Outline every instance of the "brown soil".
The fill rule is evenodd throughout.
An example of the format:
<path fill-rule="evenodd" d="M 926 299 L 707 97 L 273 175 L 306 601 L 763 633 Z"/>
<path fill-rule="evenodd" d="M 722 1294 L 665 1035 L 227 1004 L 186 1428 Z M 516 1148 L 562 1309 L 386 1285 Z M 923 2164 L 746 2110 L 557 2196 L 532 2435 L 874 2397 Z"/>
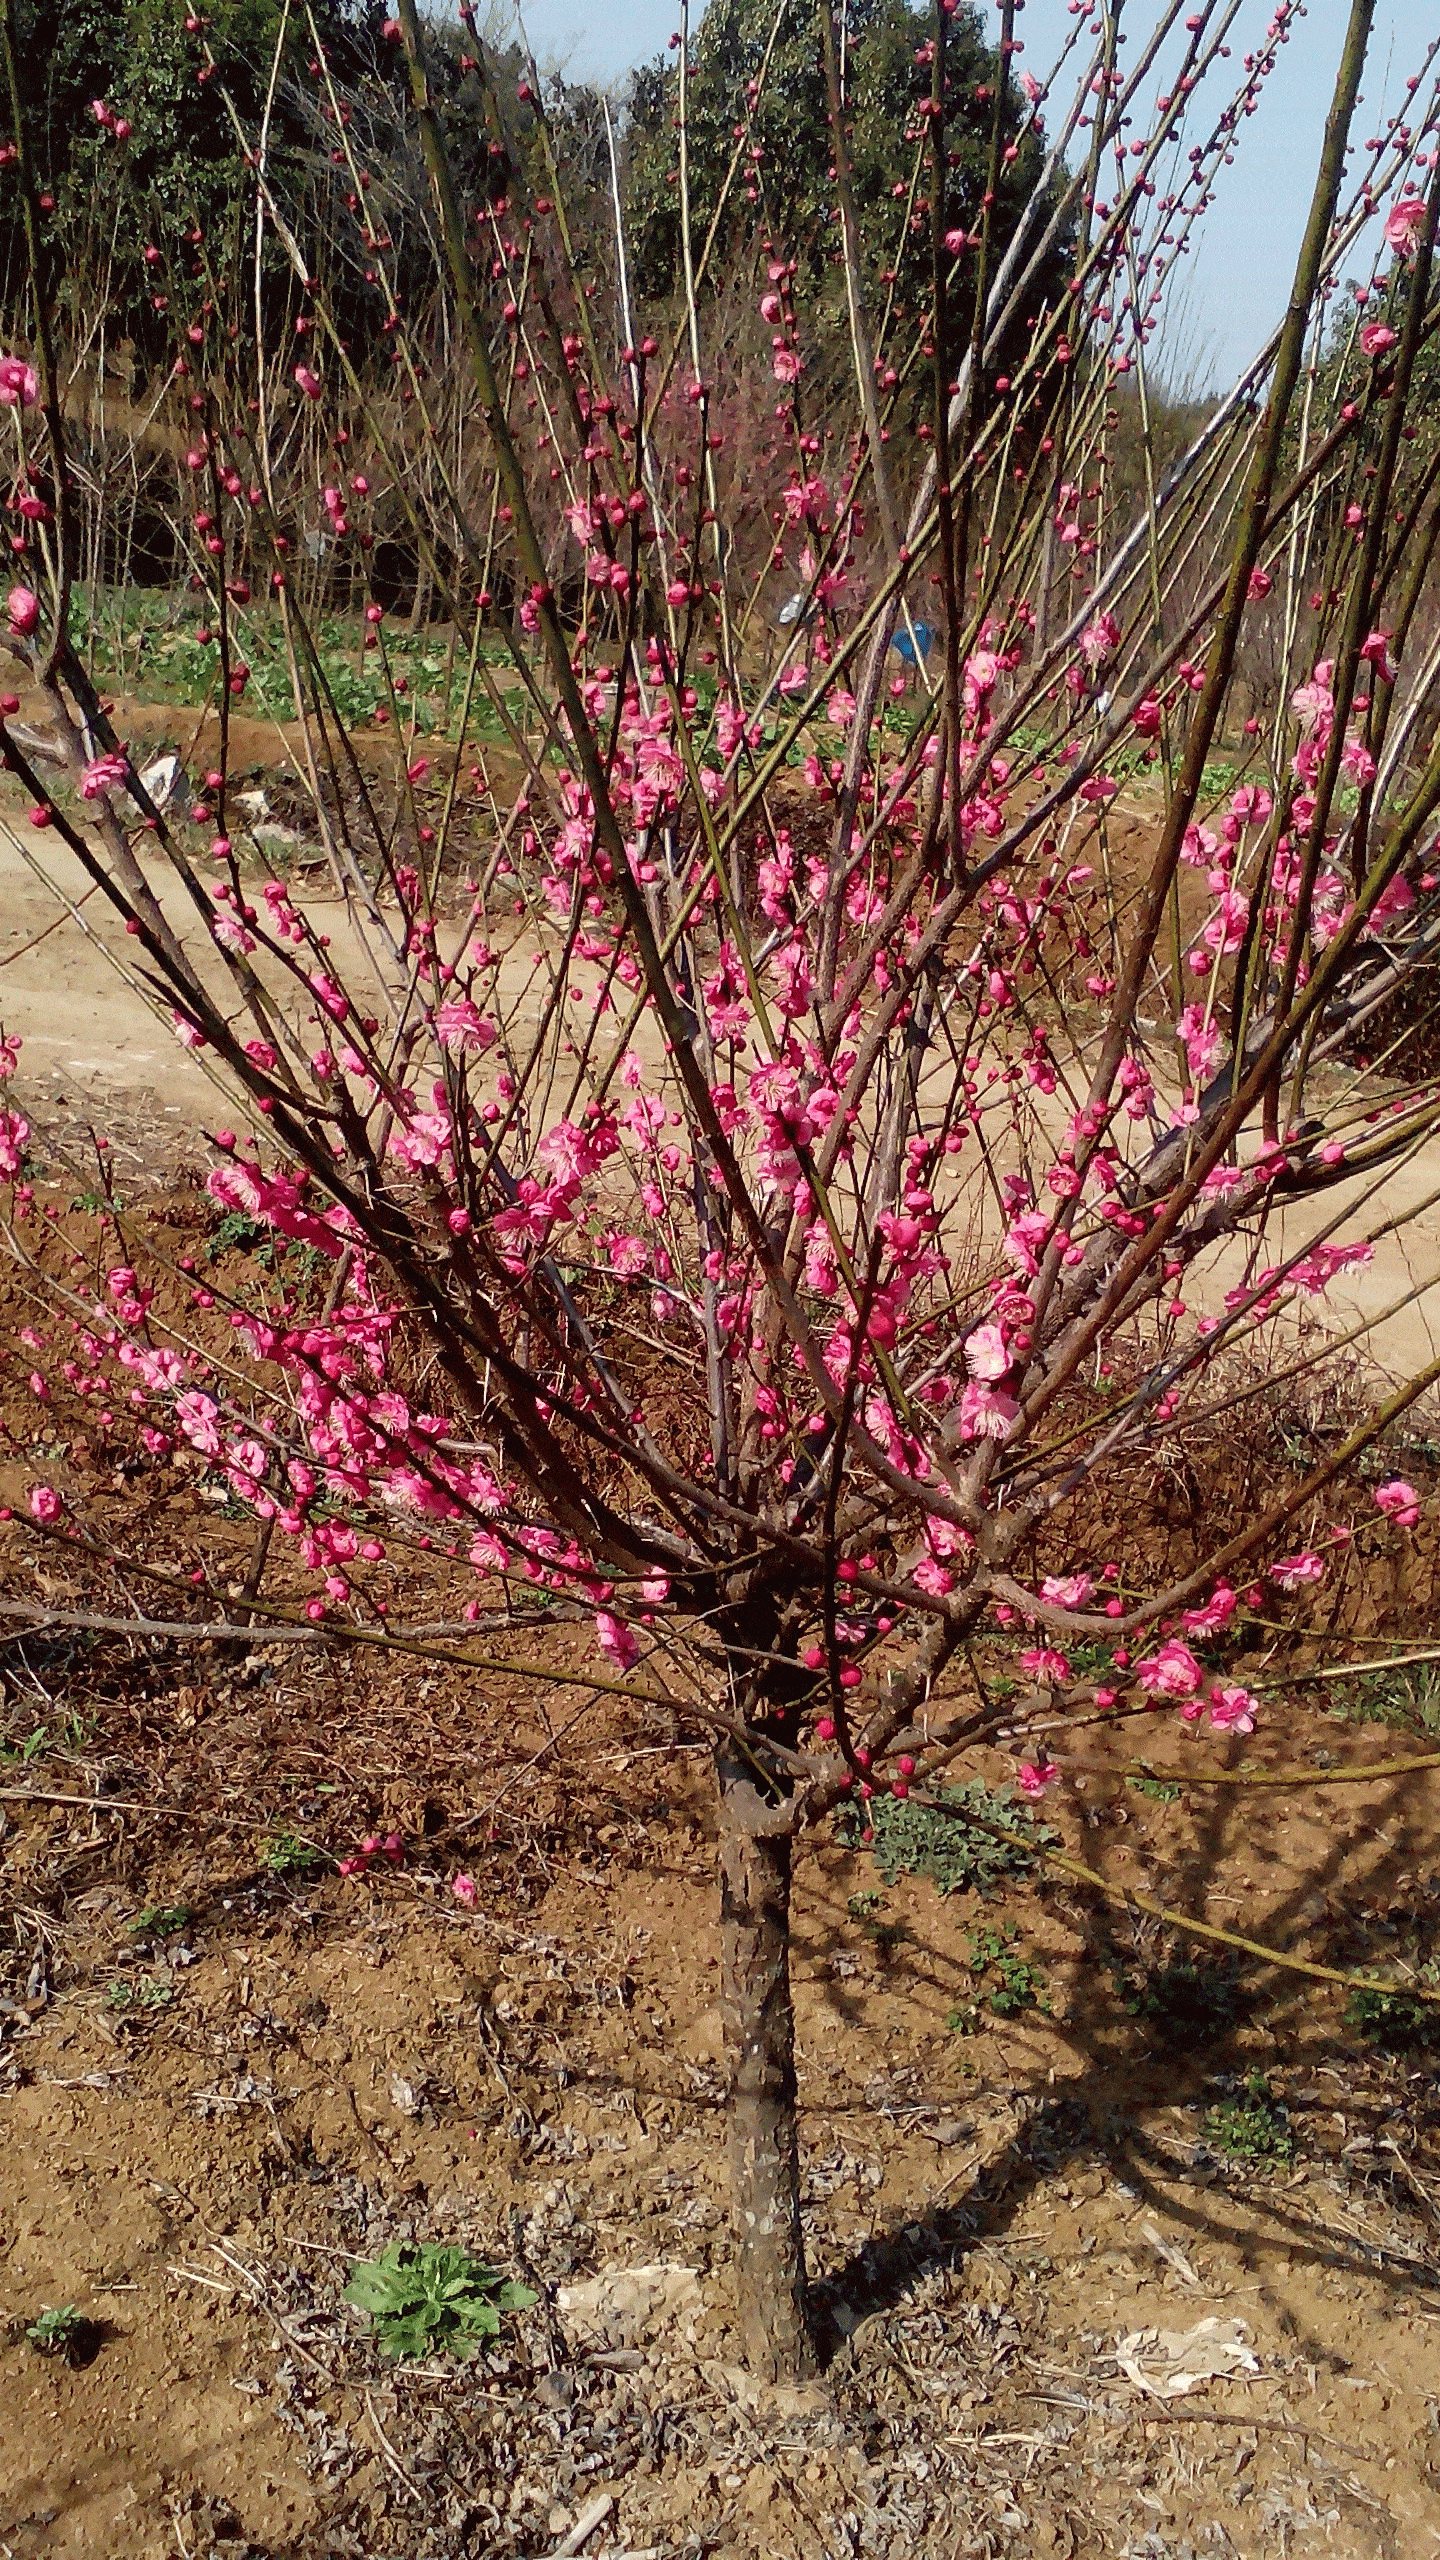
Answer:
<path fill-rule="evenodd" d="M 1440 2301 L 1440 2117 L 1429 2064 L 1367 2053 L 1330 1990 L 1269 1969 L 1166 1974 L 1180 1942 L 1075 1888 L 1018 1884 L 990 1903 L 910 1877 L 887 1886 L 865 1851 L 815 1843 L 801 1860 L 796 1938 L 808 2233 L 832 2358 L 822 2387 L 756 2397 L 738 2368 L 728 2285 L 710 1814 L 704 1762 L 605 1717 L 548 1743 L 532 1684 L 406 1678 L 271 1647 L 237 1667 L 54 1636 L 5 1646 L 10 1769 L 0 1799 L 11 1932 L 0 2105 L 0 2535 L 14 2554 L 437 2555 L 549 2551 L 597 2491 L 616 2501 L 587 2550 L 826 2555 L 836 2552 L 1275 2553 L 1317 2528 L 1336 2552 L 1390 2554 L 1439 2523 L 1432 2342 Z M 1126 1781 L 1122 1736 L 1096 1741 L 1053 1817 L 1069 1846 L 1110 1879 L 1325 1962 L 1387 1966 L 1428 1946 L 1440 1884 L 1440 1775 L 1266 1796 L 1263 1825 L 1237 1790 L 1189 1784 L 1196 1748 L 1167 1729 L 1150 1763 L 1174 1797 Z M 389 2367 L 341 2295 L 350 2265 L 401 2236 L 462 2241 L 540 2292 L 483 2366 Z M 1209 2316 L 1239 2322 L 1259 2370 L 1164 2401 L 1125 2377 L 1116 2345 L 1138 2330 L 1188 2331 Z M 1417 1751 L 1405 1734 L 1280 1710 L 1246 1765 L 1368 1765 Z M 1288 2159 L 1233 2159 L 1208 2115 L 1258 2069 L 1288 2116 Z M 35 2353 L 22 2333 L 43 2307 L 71 2302 L 99 2326 L 99 2348 L 79 2370 Z M 404 1863 L 350 1879 L 284 1859 L 348 1849 L 370 1824 L 402 1831 Z M 1032 2004 L 997 2017 L 986 1933 L 1028 1968 Z M 473 1915 L 447 1889 L 458 1866 L 477 1880 Z"/>

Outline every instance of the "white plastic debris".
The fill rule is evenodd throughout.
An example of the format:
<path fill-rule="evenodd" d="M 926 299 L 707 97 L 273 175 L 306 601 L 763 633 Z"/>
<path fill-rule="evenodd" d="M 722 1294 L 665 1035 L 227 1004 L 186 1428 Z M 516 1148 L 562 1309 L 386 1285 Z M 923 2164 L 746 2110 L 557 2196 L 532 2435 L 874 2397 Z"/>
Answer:
<path fill-rule="evenodd" d="M 1262 2368 L 1246 2342 L 1249 2333 L 1245 2322 L 1210 2314 L 1185 2332 L 1154 2328 L 1139 2329 L 1119 2339 L 1114 2353 L 1121 2370 L 1136 2387 L 1164 2401 L 1186 2395 L 1210 2380 L 1258 2377 Z"/>

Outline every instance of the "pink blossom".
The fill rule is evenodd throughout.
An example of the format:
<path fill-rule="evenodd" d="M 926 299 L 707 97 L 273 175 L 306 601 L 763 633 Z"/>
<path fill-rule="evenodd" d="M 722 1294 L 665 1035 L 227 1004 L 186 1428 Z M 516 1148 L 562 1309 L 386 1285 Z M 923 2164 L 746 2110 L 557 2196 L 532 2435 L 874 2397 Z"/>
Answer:
<path fill-rule="evenodd" d="M 603 1610 L 595 1614 L 596 1641 L 601 1652 L 622 1672 L 628 1671 L 638 1658 L 639 1644 L 631 1628 L 611 1613 Z"/>
<path fill-rule="evenodd" d="M 1003 1251 L 1030 1278 L 1038 1273 L 1038 1253 L 1052 1232 L 1050 1221 L 1042 1211 L 1028 1211 L 1017 1217 L 1006 1232 Z"/>
<path fill-rule="evenodd" d="M 1227 1625 L 1237 1605 L 1236 1594 L 1230 1586 L 1220 1582 L 1205 1603 L 1183 1613 L 1182 1621 L 1188 1632 L 1204 1635 L 1217 1632 Z"/>
<path fill-rule="evenodd" d="M 1141 1688 L 1151 1696 L 1179 1698 L 1191 1696 L 1200 1687 L 1202 1676 L 1200 1664 L 1189 1648 L 1177 1639 L 1171 1637 L 1154 1654 L 1135 1665 L 1135 1677 Z"/>
<path fill-rule="evenodd" d="M 437 1037 L 446 1048 L 483 1052 L 491 1047 L 498 1036 L 495 1023 L 480 1014 L 473 1002 L 465 999 L 447 1002 L 436 1008 L 433 1026 Z"/>
<path fill-rule="evenodd" d="M 10 590 L 8 598 L 8 614 L 12 631 L 23 638 L 34 632 L 39 621 L 40 607 L 38 597 L 27 587 L 18 584 Z"/>
<path fill-rule="evenodd" d="M 1316 1585 L 1324 1579 L 1326 1569 L 1324 1560 L 1313 1551 L 1303 1551 L 1293 1556 L 1278 1560 L 1270 1569 L 1270 1577 L 1284 1592 L 1293 1593 L 1308 1586 Z"/>
<path fill-rule="evenodd" d="M 1304 735 L 1328 738 L 1334 715 L 1334 697 L 1328 680 L 1331 670 L 1327 661 L 1316 669 L 1314 676 L 1306 683 L 1292 691 L 1291 709 Z"/>
<path fill-rule="evenodd" d="M 1008 1345 L 1005 1329 L 1001 1324 L 992 1322 L 975 1326 L 964 1341 L 964 1357 L 972 1379 L 991 1386 L 1004 1377 L 1014 1364 L 1014 1356 Z"/>
<path fill-rule="evenodd" d="M 1394 1520 L 1397 1526 L 1408 1530 L 1417 1526 L 1420 1514 L 1420 1495 L 1410 1483 L 1402 1479 L 1391 1479 L 1376 1489 L 1375 1502 L 1381 1512 Z"/>
<path fill-rule="evenodd" d="M 1082 1571 L 1061 1577 L 1046 1576 L 1041 1585 L 1041 1597 L 1053 1605 L 1069 1609 L 1083 1608 L 1087 1605 L 1095 1590 L 1095 1578 L 1088 1572 Z"/>
<path fill-rule="evenodd" d="M 473 1910 L 477 1905 L 478 1893 L 474 1878 L 467 1873 L 461 1872 L 453 1876 L 450 1889 L 453 1897 L 466 1909 Z"/>
<path fill-rule="evenodd" d="M 1395 668 L 1389 652 L 1389 635 L 1377 629 L 1370 632 L 1362 643 L 1359 653 L 1361 660 L 1371 664 L 1382 681 L 1393 683 L 1395 676 Z"/>
<path fill-rule="evenodd" d="M 994 689 L 1001 671 L 1001 660 L 993 650 L 977 649 L 967 658 L 963 671 L 963 696 L 966 715 L 973 720 L 981 709 L 986 698 Z"/>
<path fill-rule="evenodd" d="M 1392 208 L 1384 223 L 1384 235 L 1389 248 L 1409 265 L 1417 257 L 1425 226 L 1425 204 L 1419 195 L 1407 195 Z"/>
<path fill-rule="evenodd" d="M 960 1409 L 960 1428 L 963 1439 L 986 1438 L 1002 1443 L 1010 1438 L 1019 1420 L 1019 1406 L 1016 1399 L 982 1382 L 970 1380 L 963 1390 Z"/>
<path fill-rule="evenodd" d="M 1250 572 L 1247 588 L 1247 598 L 1251 601 L 1262 601 L 1272 590 L 1273 580 L 1267 572 L 1258 566 Z"/>
<path fill-rule="evenodd" d="M 928 1596 L 942 1599 L 954 1589 L 954 1577 L 948 1569 L 933 1558 L 926 1557 L 920 1559 L 914 1568 L 912 1577 L 917 1587 Z"/>
<path fill-rule="evenodd" d="M 318 401 L 321 395 L 321 384 L 319 379 L 311 369 L 303 364 L 297 364 L 293 370 L 293 378 L 303 395 L 311 401 Z"/>
<path fill-rule="evenodd" d="M 1359 344 L 1366 356 L 1375 357 L 1385 352 L 1397 343 L 1397 333 L 1384 323 L 1372 322 L 1361 331 Z"/>
<path fill-rule="evenodd" d="M 1414 893 L 1403 874 L 1397 873 L 1381 894 L 1371 911 L 1369 921 L 1372 926 L 1386 920 L 1392 915 L 1408 911 L 1415 904 Z"/>
<path fill-rule="evenodd" d="M 616 1234 L 609 1239 L 607 1251 L 612 1270 L 623 1280 L 647 1274 L 651 1266 L 651 1248 L 644 1240 L 634 1235 Z"/>
<path fill-rule="evenodd" d="M 29 1495 L 29 1507 L 32 1515 L 37 1522 L 48 1525 L 59 1519 L 64 1508 L 60 1495 L 49 1485 L 41 1484 L 32 1488 Z"/>
<path fill-rule="evenodd" d="M 35 406 L 39 396 L 39 380 L 34 368 L 16 356 L 0 356 L 0 405 L 27 408 Z"/>
<path fill-rule="evenodd" d="M 1021 1665 L 1027 1676 L 1038 1683 L 1061 1685 L 1071 1677 L 1071 1667 L 1065 1655 L 1056 1649 L 1048 1647 L 1032 1647 L 1024 1650 L 1020 1657 Z"/>
<path fill-rule="evenodd" d="M 13 1179 L 21 1173 L 25 1151 L 30 1135 L 30 1125 L 23 1115 L 0 1110 L 0 1175 Z"/>
<path fill-rule="evenodd" d="M 1213 1726 L 1245 1734 L 1253 1732 L 1259 1710 L 1255 1696 L 1242 1686 L 1217 1683 L 1211 1688 L 1207 1702 L 1209 1717 Z"/>
<path fill-rule="evenodd" d="M 1121 635 L 1119 622 L 1113 613 L 1104 611 L 1085 627 L 1080 636 L 1079 645 L 1080 653 L 1091 672 L 1097 671 L 1113 654 Z"/>
<path fill-rule="evenodd" d="M 1179 1025 L 1180 1038 L 1185 1045 L 1190 1074 L 1197 1082 L 1210 1075 L 1222 1045 L 1222 1029 L 1212 1018 L 1207 1020 L 1204 1006 L 1192 1003 L 1183 1009 Z"/>
<path fill-rule="evenodd" d="M 99 755 L 85 766 L 79 784 L 80 796 L 89 802 L 103 796 L 109 789 L 123 786 L 128 772 L 128 759 L 123 750 Z"/>
<path fill-rule="evenodd" d="M 1020 1791 L 1028 1799 L 1034 1800 L 1040 1797 L 1059 1776 L 1059 1765 L 1052 1760 L 1041 1764 L 1026 1762 L 1021 1764 L 1017 1774 Z"/>
<path fill-rule="evenodd" d="M 394 1831 L 382 1838 L 376 1834 L 368 1834 L 362 1840 L 357 1851 L 338 1861 L 338 1872 L 343 1876 L 364 1875 L 375 1858 L 382 1856 L 394 1866 L 403 1861 L 403 1842 L 400 1834 Z M 307 1614 L 313 1614 L 318 1604 L 312 1603 L 307 1606 Z"/>

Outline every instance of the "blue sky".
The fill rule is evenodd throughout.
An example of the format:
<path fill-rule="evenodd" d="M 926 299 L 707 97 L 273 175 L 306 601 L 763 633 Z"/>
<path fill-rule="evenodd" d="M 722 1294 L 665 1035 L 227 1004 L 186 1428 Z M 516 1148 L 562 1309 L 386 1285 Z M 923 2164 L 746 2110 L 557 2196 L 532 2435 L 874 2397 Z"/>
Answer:
<path fill-rule="evenodd" d="M 1169 315 L 1167 347 L 1172 372 L 1203 382 L 1229 380 L 1281 314 L 1292 275 L 1348 13 L 1348 0 L 1312 0 L 1283 51 L 1260 112 L 1245 125 L 1237 164 L 1224 175 L 1203 239 L 1191 256 L 1188 289 Z M 662 50 L 679 21 L 678 0 L 619 0 L 609 7 L 592 0 L 529 0 L 523 16 L 537 58 L 563 66 L 571 77 L 613 81 Z M 1434 0 L 1380 0 L 1357 132 L 1362 139 L 1374 130 L 1385 103 L 1400 99 L 1406 74 L 1419 69 L 1424 46 L 1437 30 Z M 1071 24 L 1065 0 L 1029 0 L 1017 22 L 1028 66 L 1043 76 Z M 1245 0 L 1232 40 L 1236 58 L 1259 41 L 1272 15 L 1273 0 Z M 1134 0 L 1129 16 L 1132 58 L 1149 21 L 1146 0 Z"/>

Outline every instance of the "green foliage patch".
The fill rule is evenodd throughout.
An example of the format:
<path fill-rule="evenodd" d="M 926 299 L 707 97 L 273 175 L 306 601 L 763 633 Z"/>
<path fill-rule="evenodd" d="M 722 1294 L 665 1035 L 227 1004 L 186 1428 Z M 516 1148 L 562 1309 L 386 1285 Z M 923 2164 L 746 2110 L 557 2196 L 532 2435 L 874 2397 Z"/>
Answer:
<path fill-rule="evenodd" d="M 966 1961 L 977 1983 L 977 1998 L 951 2012 L 947 2023 L 953 2032 L 972 2033 L 981 2024 L 983 2011 L 999 2019 L 1011 2019 L 1033 2009 L 1050 2015 L 1051 2007 L 1044 1971 L 1019 1950 L 1017 1929 L 1007 1926 L 985 1925 L 971 1932 L 967 1942 Z"/>
<path fill-rule="evenodd" d="M 1256 2071 L 1247 2076 L 1241 2091 L 1208 2109 L 1205 2119 L 1206 2138 L 1213 2148 L 1238 2159 L 1261 2163 L 1285 2164 L 1294 2159 L 1296 2144 L 1287 2109 L 1274 2096 L 1263 2073 Z"/>
<path fill-rule="evenodd" d="M 46 2307 L 25 2330 L 26 2339 L 36 2352 L 50 2356 L 62 2356 L 72 2364 L 87 2360 L 89 2352 L 98 2341 L 94 2325 L 73 2303 L 60 2306 Z"/>
<path fill-rule="evenodd" d="M 1361 2040 L 1391 2052 L 1411 2051 L 1440 2044 L 1440 2003 L 1424 2000 L 1397 1984 L 1394 1990 L 1360 1987 L 1351 1992 L 1346 2011 L 1346 2024 Z M 1440 1966 L 1430 1962 L 1422 1967 L 1416 1979 L 1427 1988 L 1440 1988 Z"/>
<path fill-rule="evenodd" d="M 1058 1843 L 1058 1835 L 1039 1821 L 1005 1789 L 990 1791 L 978 1780 L 943 1792 L 934 1806 L 888 1796 L 875 1797 L 868 1809 L 875 1863 L 887 1885 L 906 1873 L 928 1878 L 944 1896 L 968 1888 L 987 1895 L 1007 1880 L 1017 1880 L 1035 1871 L 1038 1849 Z M 1013 1836 L 1004 1840 L 976 1827 L 974 1817 L 1005 1828 Z"/>
<path fill-rule="evenodd" d="M 398 2359 L 422 2357 L 438 2351 L 464 2358 L 499 2335 L 503 2312 L 527 2308 L 537 2299 L 532 2289 L 508 2280 L 457 2245 L 429 2242 L 396 2242 L 375 2261 L 358 2264 L 343 2299 L 369 2314 L 384 2352 Z"/>

